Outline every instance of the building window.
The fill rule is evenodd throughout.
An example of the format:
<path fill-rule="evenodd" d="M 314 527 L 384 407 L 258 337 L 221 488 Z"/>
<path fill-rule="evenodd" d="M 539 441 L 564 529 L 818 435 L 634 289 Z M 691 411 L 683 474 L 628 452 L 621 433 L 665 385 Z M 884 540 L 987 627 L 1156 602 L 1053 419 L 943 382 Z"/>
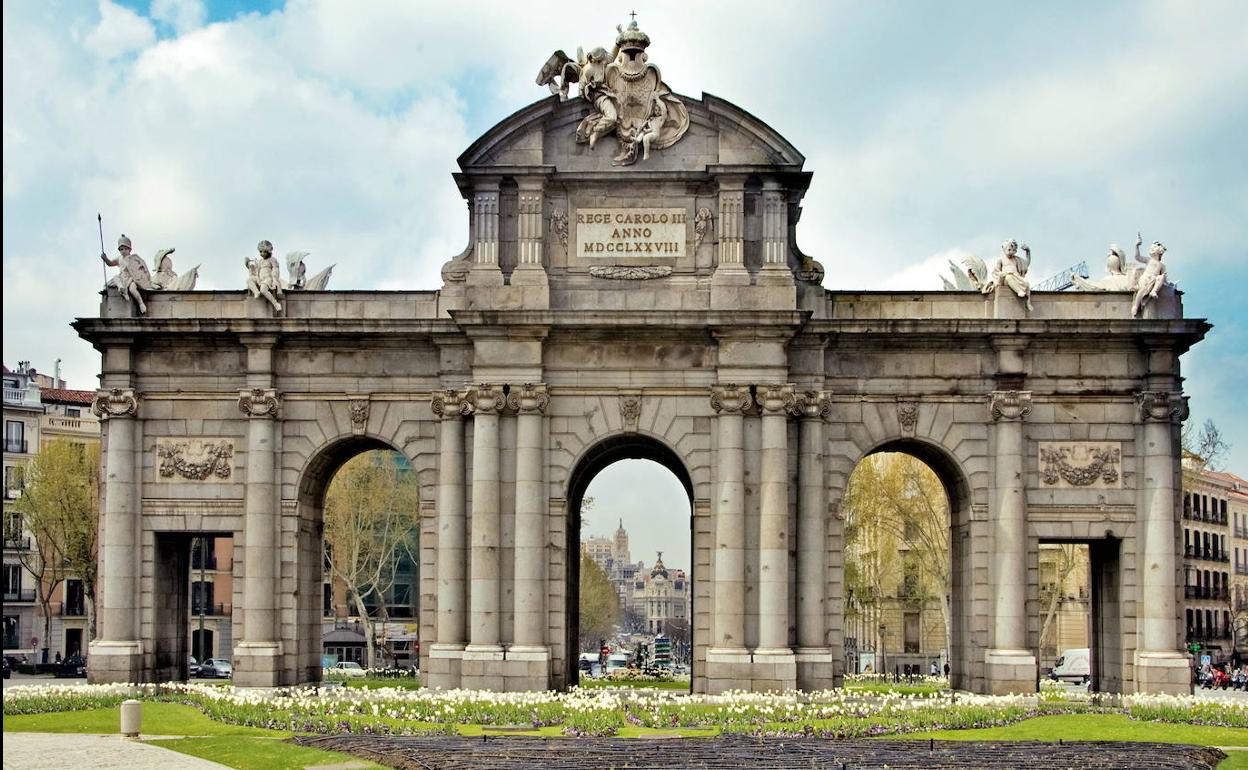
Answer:
<path fill-rule="evenodd" d="M 66 416 L 73 418 L 77 418 L 81 417 L 81 410 L 78 408 L 71 408 L 66 408 Z"/>
<path fill-rule="evenodd" d="M 904 652 L 908 654 L 916 654 L 920 652 L 920 614 L 916 612 L 909 612 L 904 614 Z"/>
<path fill-rule="evenodd" d="M 332 584 L 327 582 L 323 584 L 323 613 L 325 617 L 335 617 Z"/>
<path fill-rule="evenodd" d="M 210 615 L 214 614 L 213 600 L 214 586 L 213 582 L 203 581 L 194 581 L 192 584 L 191 598 L 192 602 L 192 614 L 197 615 L 201 614 Z"/>
<path fill-rule="evenodd" d="M 20 593 L 22 581 L 21 576 L 22 570 L 20 564 L 4 564 L 3 579 L 4 577 L 3 591 L 6 599 L 11 599 Z"/>
<path fill-rule="evenodd" d="M 20 636 L 20 627 L 19 616 L 11 615 L 5 615 L 3 618 L 3 645 L 4 649 L 13 649 L 21 647 Z"/>

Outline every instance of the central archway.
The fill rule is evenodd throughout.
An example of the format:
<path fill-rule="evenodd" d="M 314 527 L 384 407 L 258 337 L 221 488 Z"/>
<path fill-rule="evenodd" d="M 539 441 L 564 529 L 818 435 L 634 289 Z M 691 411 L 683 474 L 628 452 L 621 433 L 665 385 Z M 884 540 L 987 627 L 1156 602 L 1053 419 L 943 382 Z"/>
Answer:
<path fill-rule="evenodd" d="M 685 493 L 688 505 L 691 547 L 693 542 L 693 524 L 694 490 L 691 475 L 675 451 L 658 439 L 635 433 L 629 433 L 608 437 L 589 447 L 575 465 L 569 476 L 567 489 L 568 517 L 566 551 L 569 555 L 565 596 L 566 627 L 564 684 L 569 687 L 577 684 L 579 677 L 579 654 L 580 612 L 579 591 L 581 575 L 580 565 L 582 510 L 586 493 L 595 477 L 608 467 L 622 460 L 645 460 L 653 462 L 670 472 L 679 482 Z M 693 608 L 695 592 L 689 587 L 688 592 L 690 607 L 688 618 L 692 636 L 697 637 Z M 692 546 L 689 550 L 689 578 L 691 585 L 698 578 Z"/>

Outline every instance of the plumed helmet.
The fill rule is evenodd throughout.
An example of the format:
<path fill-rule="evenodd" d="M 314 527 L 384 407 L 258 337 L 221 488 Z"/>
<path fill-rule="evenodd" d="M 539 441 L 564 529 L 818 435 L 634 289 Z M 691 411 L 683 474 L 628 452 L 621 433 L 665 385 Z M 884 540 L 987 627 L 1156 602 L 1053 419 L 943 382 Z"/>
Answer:
<path fill-rule="evenodd" d="M 123 233 L 118 239 L 117 244 L 118 248 L 124 246 L 132 249 L 132 244 L 130 239 Z"/>

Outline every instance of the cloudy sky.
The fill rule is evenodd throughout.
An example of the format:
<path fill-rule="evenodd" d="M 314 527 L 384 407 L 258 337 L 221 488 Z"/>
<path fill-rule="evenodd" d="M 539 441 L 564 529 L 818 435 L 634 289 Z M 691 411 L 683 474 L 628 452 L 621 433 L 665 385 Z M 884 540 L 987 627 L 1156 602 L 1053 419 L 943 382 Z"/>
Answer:
<path fill-rule="evenodd" d="M 100 2 L 6 2 L 3 7 L 4 362 L 29 359 L 46 372 L 59 357 L 72 386 L 93 388 L 99 359 L 68 328 L 70 318 L 96 314 L 102 275 L 95 218 L 102 211 L 109 251 L 121 231 L 131 236 L 140 255 L 173 245 L 179 271 L 201 263 L 201 288 L 242 288 L 242 261 L 264 237 L 279 250 L 307 249 L 312 272 L 335 262 L 334 288 L 437 288 L 440 265 L 466 245 L 467 213 L 450 177 L 456 156 L 495 122 L 547 93 L 532 80 L 552 49 L 610 44 L 627 9 L 593 10 L 565 3 L 273 2 L 170 0 Z M 946 257 L 969 251 L 990 258 L 1006 236 L 1029 242 L 1038 279 L 1084 259 L 1099 275 L 1108 243 L 1162 240 L 1190 316 L 1209 318 L 1217 328 L 1184 360 L 1194 419 L 1214 418 L 1234 445 L 1228 468 L 1248 476 L 1248 412 L 1240 403 L 1248 378 L 1248 158 L 1248 3 L 1202 2 L 902 3 L 636 2 L 637 19 L 653 40 L 651 56 L 675 91 L 695 96 L 704 91 L 736 102 L 777 129 L 805 154 L 814 178 L 798 231 L 799 245 L 828 267 L 827 288 L 938 288 Z"/>

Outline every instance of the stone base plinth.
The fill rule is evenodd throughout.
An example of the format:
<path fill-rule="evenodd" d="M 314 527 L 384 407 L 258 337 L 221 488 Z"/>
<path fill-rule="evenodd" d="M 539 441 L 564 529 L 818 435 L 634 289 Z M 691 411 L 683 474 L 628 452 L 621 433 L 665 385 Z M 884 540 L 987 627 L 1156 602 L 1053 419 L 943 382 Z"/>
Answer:
<path fill-rule="evenodd" d="M 732 690 L 761 691 L 781 691 L 797 688 L 797 658 L 791 650 L 757 650 L 753 652 L 742 649 L 711 649 L 707 653 L 705 666 L 707 693 L 717 694 Z"/>
<path fill-rule="evenodd" d="M 488 645 L 470 645 L 464 650 L 461 661 L 461 680 L 459 686 L 465 689 L 476 689 L 500 692 L 504 690 L 506 676 L 504 652 L 502 646 Z"/>
<path fill-rule="evenodd" d="M 1189 694 L 1193 692 L 1191 663 L 1187 655 L 1179 652 L 1162 651 L 1152 652 L 1145 651 L 1135 653 L 1135 666 L 1136 692 L 1145 693 Z"/>
<path fill-rule="evenodd" d="M 149 677 L 145 668 L 142 643 L 137 641 L 119 641 L 97 640 L 90 643 L 89 652 L 88 681 L 93 684 L 120 683 L 139 683 L 148 681 Z"/>
<path fill-rule="evenodd" d="M 506 651 L 503 663 L 504 691 L 510 692 L 529 691 L 542 691 L 550 688 L 551 655 L 546 647 L 512 647 Z"/>
<path fill-rule="evenodd" d="M 986 650 L 985 655 L 986 681 L 986 694 L 1000 695 L 1033 693 L 1037 692 L 1037 681 L 1038 671 L 1036 657 L 1029 650 Z"/>
<path fill-rule="evenodd" d="M 235 646 L 233 654 L 233 682 L 235 687 L 248 688 L 269 688 L 283 685 L 282 676 L 282 654 L 280 642 L 240 642 Z"/>
<path fill-rule="evenodd" d="M 422 675 L 422 682 L 425 687 L 436 689 L 454 689 L 460 687 L 462 676 L 462 658 L 465 647 L 461 644 L 441 644 L 435 643 L 430 646 L 429 652 Z"/>
<path fill-rule="evenodd" d="M 795 654 L 797 687 L 805 692 L 830 689 L 837 686 L 834 656 L 830 649 L 822 648 L 799 648 Z"/>
<path fill-rule="evenodd" d="M 548 309 L 550 305 L 550 295 L 549 286 L 545 283 L 536 283 L 521 285 L 494 286 L 490 285 L 474 286 L 471 281 L 473 273 L 470 273 L 466 297 L 469 309 L 492 310 Z"/>

